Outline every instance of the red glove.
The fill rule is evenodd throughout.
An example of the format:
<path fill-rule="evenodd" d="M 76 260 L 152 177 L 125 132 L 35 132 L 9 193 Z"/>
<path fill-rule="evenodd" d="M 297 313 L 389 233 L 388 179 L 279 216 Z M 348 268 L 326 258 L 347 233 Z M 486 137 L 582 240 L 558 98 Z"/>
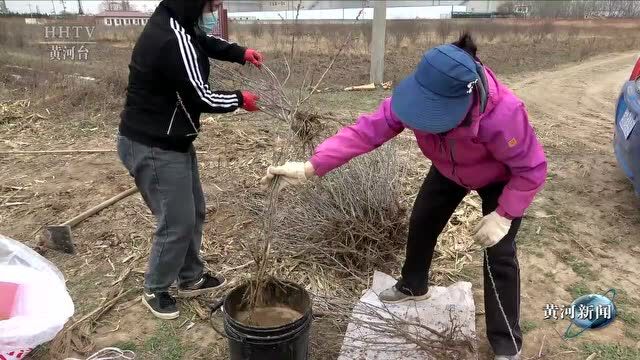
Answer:
<path fill-rule="evenodd" d="M 251 49 L 250 48 L 245 51 L 244 57 L 244 61 L 252 63 L 252 64 L 258 68 L 260 68 L 263 62 L 263 55 L 259 52 L 257 50 Z"/>
<path fill-rule="evenodd" d="M 257 111 L 260 109 L 257 105 L 257 100 L 259 100 L 259 96 L 251 92 L 247 91 L 242 91 L 243 103 L 242 108 L 250 112 Z"/>

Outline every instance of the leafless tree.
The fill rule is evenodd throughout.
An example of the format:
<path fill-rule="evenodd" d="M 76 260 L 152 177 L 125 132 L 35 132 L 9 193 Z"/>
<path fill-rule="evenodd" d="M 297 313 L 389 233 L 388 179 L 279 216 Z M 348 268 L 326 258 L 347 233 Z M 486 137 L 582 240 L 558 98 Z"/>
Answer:
<path fill-rule="evenodd" d="M 100 6 L 103 11 L 130 11 L 134 10 L 134 8 L 131 4 L 129 0 L 103 0 Z"/>
<path fill-rule="evenodd" d="M 121 3 L 121 7 L 122 11 L 129 11 L 133 10 L 131 5 L 129 1 L 130 0 L 122 0 Z"/>
<path fill-rule="evenodd" d="M 595 0 L 579 0 L 557 1 L 543 0 L 545 1 L 525 1 L 524 3 L 529 6 L 530 14 L 535 17 L 550 18 L 573 18 L 578 19 L 592 17 L 606 17 L 621 18 L 636 17 L 640 16 L 640 2 L 632 0 L 609 0 L 605 1 Z"/>

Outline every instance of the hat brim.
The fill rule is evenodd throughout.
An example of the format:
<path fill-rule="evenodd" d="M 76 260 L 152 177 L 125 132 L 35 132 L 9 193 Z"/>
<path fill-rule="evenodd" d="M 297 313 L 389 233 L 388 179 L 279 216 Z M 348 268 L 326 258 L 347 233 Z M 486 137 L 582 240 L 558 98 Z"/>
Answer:
<path fill-rule="evenodd" d="M 445 97 L 432 92 L 419 84 L 415 78 L 415 73 L 410 75 L 399 83 L 395 88 L 392 95 L 391 106 L 393 112 L 402 122 L 408 128 L 434 134 L 444 133 L 458 126 L 464 119 L 472 104 L 473 99 L 472 94 L 460 97 Z"/>

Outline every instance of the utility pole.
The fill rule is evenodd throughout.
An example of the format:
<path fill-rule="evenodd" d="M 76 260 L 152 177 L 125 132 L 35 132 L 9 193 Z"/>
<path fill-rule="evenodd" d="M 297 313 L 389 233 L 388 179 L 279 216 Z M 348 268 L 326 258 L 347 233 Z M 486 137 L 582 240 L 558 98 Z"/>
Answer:
<path fill-rule="evenodd" d="M 84 15 L 84 12 L 82 6 L 81 0 L 78 0 L 78 15 Z"/>
<path fill-rule="evenodd" d="M 383 82 L 384 76 L 385 35 L 386 29 L 386 0 L 376 0 L 374 3 L 374 15 L 372 23 L 372 38 L 370 46 L 371 56 L 370 79 L 371 83 L 379 84 Z"/>

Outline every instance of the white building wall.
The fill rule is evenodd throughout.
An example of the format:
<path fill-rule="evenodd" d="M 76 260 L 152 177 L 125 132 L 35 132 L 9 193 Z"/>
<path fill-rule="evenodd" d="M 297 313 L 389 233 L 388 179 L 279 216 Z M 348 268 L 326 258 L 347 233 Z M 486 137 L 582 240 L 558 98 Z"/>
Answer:
<path fill-rule="evenodd" d="M 488 12 L 495 11 L 502 1 L 488 0 L 387 0 L 387 7 L 415 7 L 438 6 L 466 6 L 469 11 L 480 12 Z M 291 0 L 224 0 L 224 6 L 231 12 L 277 11 L 291 11 L 296 10 L 299 1 Z M 307 10 L 338 9 L 362 8 L 363 4 L 367 7 L 373 7 L 372 0 L 303 0 L 301 4 L 301 9 Z"/>
<path fill-rule="evenodd" d="M 227 17 L 231 20 L 235 19 L 240 20 L 276 21 L 287 20 L 294 20 L 297 16 L 299 20 L 355 20 L 362 9 L 356 8 L 350 9 L 309 10 L 301 10 L 298 15 L 296 10 L 280 11 L 240 12 L 229 12 Z M 460 12 L 466 10 L 466 6 L 429 6 L 425 7 L 393 7 L 387 8 L 386 17 L 388 20 L 409 19 L 437 19 L 450 18 L 452 11 Z M 365 8 L 359 18 L 362 20 L 369 20 L 373 19 L 373 8 Z"/>

